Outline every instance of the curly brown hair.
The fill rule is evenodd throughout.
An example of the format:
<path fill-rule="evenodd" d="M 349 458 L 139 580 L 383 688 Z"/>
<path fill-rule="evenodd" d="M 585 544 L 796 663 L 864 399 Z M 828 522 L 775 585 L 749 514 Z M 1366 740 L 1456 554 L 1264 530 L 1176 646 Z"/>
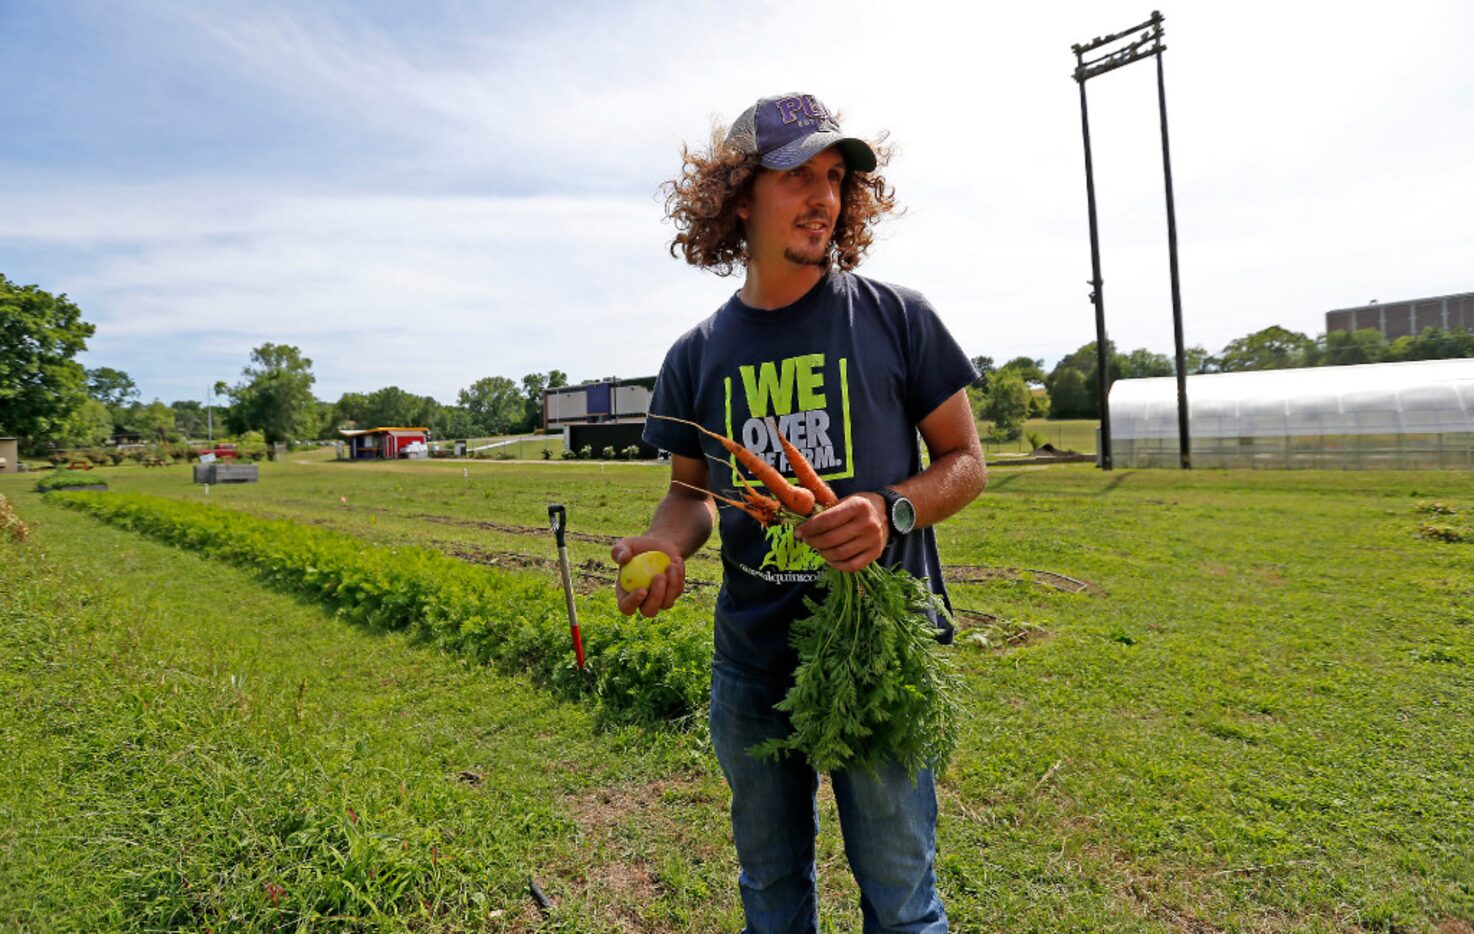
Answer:
<path fill-rule="evenodd" d="M 726 128 L 719 125 L 713 129 L 709 146 L 703 151 L 692 151 L 687 145 L 682 147 L 683 166 L 679 177 L 663 184 L 667 219 L 678 229 L 669 247 L 672 256 L 683 256 L 688 263 L 727 277 L 746 264 L 748 254 L 743 225 L 735 210 L 739 200 L 750 193 L 760 168 L 758 156 L 741 152 L 726 144 Z M 876 172 L 846 171 L 841 187 L 841 209 L 829 247 L 829 262 L 843 270 L 853 269 L 861 262 L 873 241 L 873 228 L 884 216 L 898 212 L 894 190 L 877 171 L 888 164 L 892 151 L 883 134 L 872 146 L 877 158 Z"/>

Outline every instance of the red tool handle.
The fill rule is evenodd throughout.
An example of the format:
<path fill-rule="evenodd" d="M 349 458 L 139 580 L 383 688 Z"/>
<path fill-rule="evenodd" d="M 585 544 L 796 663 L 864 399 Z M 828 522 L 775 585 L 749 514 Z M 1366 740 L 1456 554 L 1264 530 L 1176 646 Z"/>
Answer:
<path fill-rule="evenodd" d="M 571 624 L 570 628 L 577 664 L 580 669 L 585 668 L 585 659 L 580 630 L 576 622 Z"/>

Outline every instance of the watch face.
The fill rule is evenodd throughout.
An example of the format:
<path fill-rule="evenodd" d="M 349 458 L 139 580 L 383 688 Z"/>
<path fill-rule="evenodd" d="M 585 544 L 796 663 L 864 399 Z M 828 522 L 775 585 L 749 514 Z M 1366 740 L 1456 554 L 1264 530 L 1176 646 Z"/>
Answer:
<path fill-rule="evenodd" d="M 901 534 L 907 534 L 914 528 L 916 517 L 914 507 L 910 500 L 899 496 L 892 505 L 891 516 L 892 526 Z"/>

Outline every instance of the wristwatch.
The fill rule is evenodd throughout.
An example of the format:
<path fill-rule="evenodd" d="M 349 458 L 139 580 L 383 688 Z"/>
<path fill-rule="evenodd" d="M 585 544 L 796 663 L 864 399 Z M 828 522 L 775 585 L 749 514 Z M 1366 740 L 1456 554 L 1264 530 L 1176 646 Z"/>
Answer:
<path fill-rule="evenodd" d="M 885 500 L 887 516 L 892 536 L 904 536 L 914 529 L 916 521 L 916 511 L 912 502 L 893 488 L 883 488 L 875 492 Z"/>

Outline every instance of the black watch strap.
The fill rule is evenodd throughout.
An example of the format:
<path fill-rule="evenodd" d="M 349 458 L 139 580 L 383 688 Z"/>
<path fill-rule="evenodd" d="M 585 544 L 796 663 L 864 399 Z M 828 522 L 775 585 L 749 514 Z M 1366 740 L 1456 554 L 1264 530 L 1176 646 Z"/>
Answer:
<path fill-rule="evenodd" d="M 914 529 L 916 517 L 914 504 L 897 490 L 887 487 L 876 491 L 886 502 L 886 517 L 892 536 L 906 535 Z"/>

